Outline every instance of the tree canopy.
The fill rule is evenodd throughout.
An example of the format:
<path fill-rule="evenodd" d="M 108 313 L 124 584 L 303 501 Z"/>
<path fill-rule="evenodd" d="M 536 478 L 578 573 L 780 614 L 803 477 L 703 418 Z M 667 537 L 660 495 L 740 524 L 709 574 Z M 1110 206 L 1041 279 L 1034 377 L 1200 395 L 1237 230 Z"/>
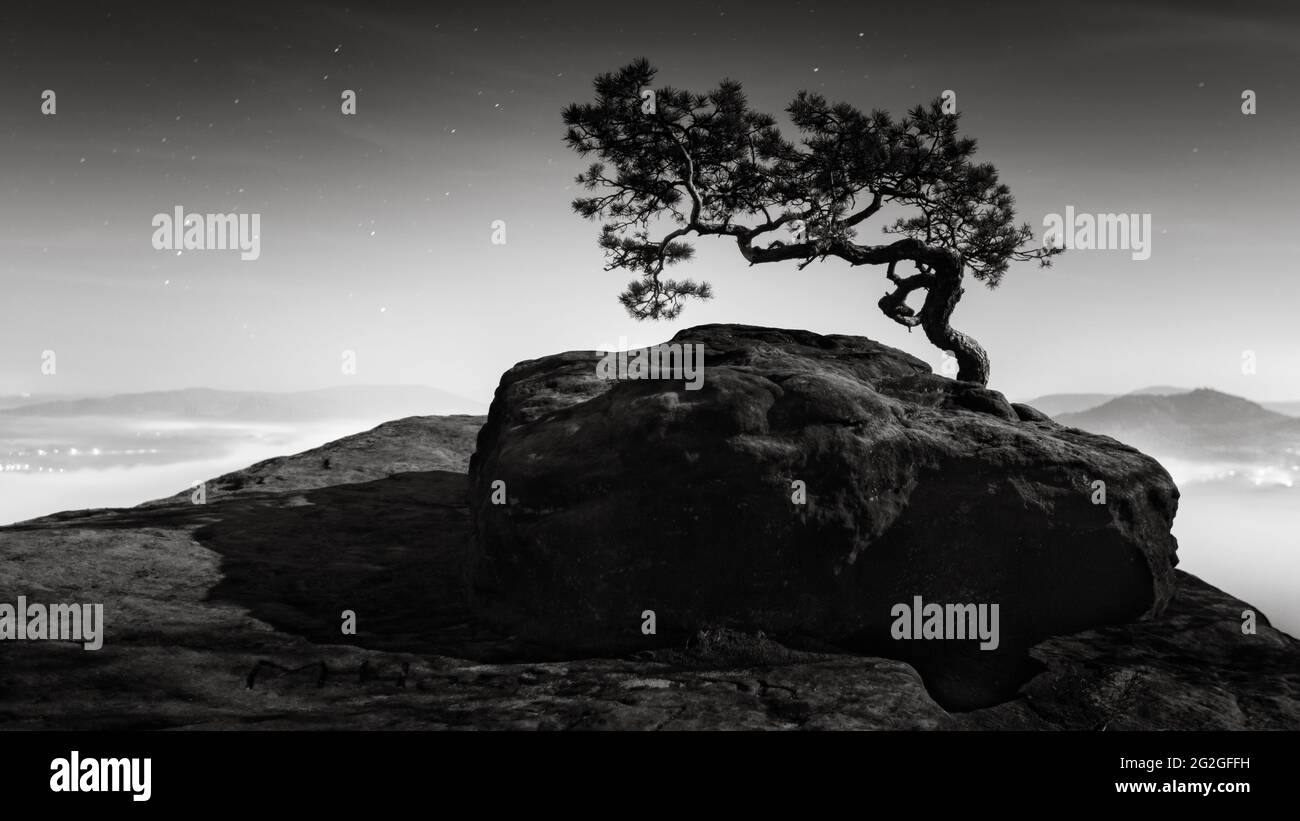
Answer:
<path fill-rule="evenodd" d="M 887 317 L 910 328 L 921 326 L 931 342 L 957 357 L 959 379 L 987 383 L 988 357 L 974 339 L 951 328 L 948 320 L 961 295 L 964 270 L 989 287 L 996 287 L 1012 261 L 1036 260 L 1045 266 L 1060 247 L 1034 247 L 1031 226 L 1016 223 L 1013 197 L 991 164 L 972 162 L 977 142 L 958 133 L 959 114 L 946 111 L 942 99 L 914 107 L 897 120 L 879 109 L 866 113 L 846 103 L 830 103 L 821 95 L 801 90 L 785 111 L 799 134 L 798 144 L 783 137 L 774 117 L 751 109 L 740 82 L 725 80 L 706 94 L 652 85 L 657 71 L 645 58 L 594 79 L 595 102 L 569 104 L 563 111 L 566 143 L 580 155 L 596 159 L 576 180 L 591 195 L 575 198 L 573 208 L 582 216 L 603 221 L 599 242 L 606 255 L 606 270 L 622 269 L 636 274 L 619 300 L 638 319 L 675 318 L 689 298 L 710 299 L 709 283 L 666 277 L 665 268 L 691 259 L 695 237 L 730 237 L 750 264 L 797 261 L 800 271 L 812 262 L 834 257 L 855 265 L 884 265 L 892 288 L 877 304 Z M 882 226 L 890 241 L 872 245 L 857 241 L 858 228 L 888 205 L 902 207 L 906 215 Z M 927 293 L 919 312 L 907 305 L 907 297 L 918 289 Z M 903 277 L 895 271 L 899 262 L 912 262 L 917 273 Z"/>

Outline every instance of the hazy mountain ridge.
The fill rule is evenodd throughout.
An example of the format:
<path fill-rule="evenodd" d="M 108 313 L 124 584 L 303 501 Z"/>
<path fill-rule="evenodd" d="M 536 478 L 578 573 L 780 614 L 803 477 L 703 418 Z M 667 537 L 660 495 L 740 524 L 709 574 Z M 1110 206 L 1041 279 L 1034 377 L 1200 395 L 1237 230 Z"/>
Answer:
<path fill-rule="evenodd" d="M 133 418 L 224 419 L 254 421 L 323 419 L 380 414 L 393 418 L 425 414 L 486 413 L 485 403 L 430 387 L 398 385 L 355 385 L 282 393 L 195 388 L 32 402 L 0 409 L 0 415 L 61 417 L 78 416 L 126 417 Z"/>
<path fill-rule="evenodd" d="M 37 404 L 80 400 L 88 397 L 82 394 L 25 393 L 23 394 L 10 394 L 0 395 L 0 412 L 8 410 Z"/>
<path fill-rule="evenodd" d="M 1118 438 L 1141 449 L 1161 453 L 1176 452 L 1181 456 L 1274 456 L 1290 447 L 1300 446 L 1300 420 L 1267 409 L 1249 400 L 1208 389 L 1198 389 L 1188 393 L 1169 396 L 1151 395 L 1129 395 L 1118 397 L 1088 411 L 1062 414 L 1055 417 L 1059 423 Z"/>
<path fill-rule="evenodd" d="M 1115 394 L 1095 393 L 1065 393 L 1063 394 L 1050 394 L 1023 401 L 1024 403 L 1054 418 L 1062 414 L 1079 412 L 1099 406 L 1115 398 Z"/>
<path fill-rule="evenodd" d="M 1140 396 L 1145 395 L 1170 396 L 1191 393 L 1193 389 L 1168 386 L 1151 386 L 1125 393 L 1060 393 L 1043 395 L 1023 402 L 1055 418 L 1066 413 L 1080 413 L 1091 410 L 1123 396 Z M 1263 408 L 1292 417 L 1300 417 L 1300 401 L 1265 401 L 1245 400 L 1251 401 Z M 1197 390 L 1213 390 L 1208 387 Z"/>
<path fill-rule="evenodd" d="M 1162 462 L 1178 482 L 1195 481 L 1227 482 L 1293 488 L 1300 480 L 1300 419 L 1275 412 L 1249 400 L 1205 388 L 1175 395 L 1125 395 L 1083 412 L 1061 414 L 1053 418 L 1061 424 L 1112 437 L 1152 455 Z"/>

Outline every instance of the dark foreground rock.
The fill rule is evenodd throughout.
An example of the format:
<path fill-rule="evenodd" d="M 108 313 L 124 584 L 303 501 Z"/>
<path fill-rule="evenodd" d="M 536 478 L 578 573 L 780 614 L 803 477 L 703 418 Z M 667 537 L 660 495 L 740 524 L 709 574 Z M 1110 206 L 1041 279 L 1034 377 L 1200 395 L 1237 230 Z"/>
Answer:
<path fill-rule="evenodd" d="M 65 641 L 0 643 L 0 728 L 7 729 L 999 729 L 1300 729 L 1300 642 L 1272 628 L 1261 613 L 1254 636 L 1240 632 L 1245 603 L 1184 573 L 1176 572 L 1176 592 L 1163 614 L 1140 622 L 1053 638 L 1029 650 L 1043 668 L 1004 704 L 966 712 L 947 711 L 931 697 L 916 669 L 901 660 L 794 650 L 768 637 L 712 629 L 676 645 L 624 656 L 533 661 L 538 649 L 475 624 L 468 611 L 462 578 L 471 533 L 464 474 L 441 469 L 445 439 L 453 452 L 468 454 L 473 437 L 457 443 L 457 419 L 406 419 L 258 472 L 266 481 L 200 506 L 179 498 L 135 509 L 83 511 L 0 529 L 0 602 L 24 595 L 45 601 L 101 601 L 106 608 L 104 648 L 91 653 Z M 408 461 L 417 470 L 331 485 L 309 467 L 327 457 L 344 466 L 365 444 L 378 466 Z M 343 608 L 357 611 L 358 634 L 340 634 Z"/>
<path fill-rule="evenodd" d="M 705 345 L 703 388 L 689 391 L 685 379 L 600 379 L 596 352 L 570 352 L 519 364 L 504 375 L 470 466 L 475 543 L 472 568 L 477 614 L 505 632 L 525 637 L 558 656 L 626 653 L 680 643 L 700 629 L 716 627 L 768 634 L 790 645 L 842 649 L 901 659 L 916 667 L 940 704 L 966 710 L 1010 698 L 1037 668 L 1028 650 L 1048 637 L 1130 622 L 1159 614 L 1173 596 L 1176 542 L 1170 533 L 1179 493 L 1158 462 L 1112 439 L 1066 428 L 992 390 L 934 375 L 923 361 L 865 338 L 715 324 L 681 331 L 671 343 Z M 895 605 L 915 603 L 998 605 L 999 633 L 997 648 L 982 650 L 977 640 L 895 640 Z M 654 610 L 657 633 L 644 635 L 642 613 Z"/>

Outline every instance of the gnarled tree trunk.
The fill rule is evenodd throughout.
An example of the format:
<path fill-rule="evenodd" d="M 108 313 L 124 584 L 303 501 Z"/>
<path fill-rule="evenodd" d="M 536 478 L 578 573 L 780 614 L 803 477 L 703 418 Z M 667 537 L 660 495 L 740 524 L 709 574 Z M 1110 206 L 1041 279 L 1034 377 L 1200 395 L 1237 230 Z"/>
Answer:
<path fill-rule="evenodd" d="M 962 282 L 964 265 L 959 261 L 954 264 L 945 263 L 936 266 L 919 316 L 921 325 L 929 341 L 942 350 L 953 352 L 958 364 L 957 379 L 987 385 L 990 369 L 988 355 L 974 338 L 951 327 L 950 318 L 963 293 Z"/>

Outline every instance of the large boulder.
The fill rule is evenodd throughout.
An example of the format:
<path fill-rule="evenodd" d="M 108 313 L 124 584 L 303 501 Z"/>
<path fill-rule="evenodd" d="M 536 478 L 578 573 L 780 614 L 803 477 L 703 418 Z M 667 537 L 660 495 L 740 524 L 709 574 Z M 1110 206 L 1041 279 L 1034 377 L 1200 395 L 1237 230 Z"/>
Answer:
<path fill-rule="evenodd" d="M 1112 439 L 1067 428 L 986 388 L 938 376 L 920 359 L 865 338 L 733 325 L 709 325 L 681 331 L 669 344 L 703 346 L 703 378 L 613 378 L 600 352 L 568 352 L 518 364 L 503 376 L 470 464 L 470 505 L 476 531 L 468 568 L 477 615 L 554 656 L 625 653 L 681 642 L 705 627 L 764 632 L 796 646 L 870 653 L 911 662 L 939 703 L 962 710 L 1009 699 L 1034 669 L 1027 649 L 1047 637 L 1137 620 L 1161 612 L 1173 594 L 1176 541 L 1170 532 L 1179 492 L 1158 462 Z M 997 642 L 954 637 L 959 618 L 934 620 L 931 605 L 983 604 L 988 629 L 997 604 Z M 967 616 L 974 611 L 947 608 L 942 615 Z M 644 611 L 653 611 L 655 632 L 650 635 Z"/>

